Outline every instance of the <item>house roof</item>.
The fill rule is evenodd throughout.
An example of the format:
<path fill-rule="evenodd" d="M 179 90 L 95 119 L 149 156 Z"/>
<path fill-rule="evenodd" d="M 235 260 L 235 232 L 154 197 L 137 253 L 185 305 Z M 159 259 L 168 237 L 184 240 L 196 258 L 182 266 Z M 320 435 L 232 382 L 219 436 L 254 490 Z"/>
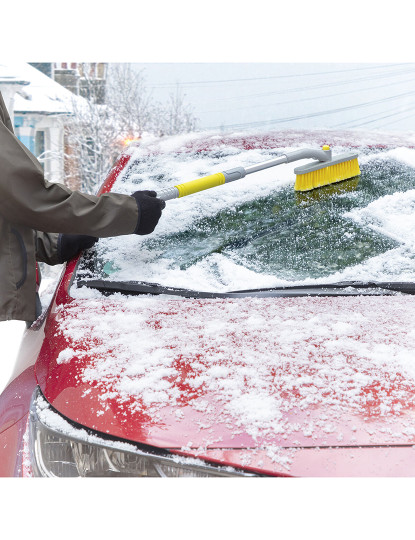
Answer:
<path fill-rule="evenodd" d="M 26 85 L 30 84 L 28 80 L 23 79 L 17 76 L 12 69 L 10 69 L 7 65 L 0 63 L 0 84 L 17 85 Z"/>
<path fill-rule="evenodd" d="M 14 113 L 32 113 L 55 114 L 65 114 L 69 115 L 73 114 L 74 106 L 75 102 L 85 101 L 82 97 L 76 96 L 71 92 L 55 81 L 28 64 L 23 62 L 14 62 L 9 64 L 4 63 L 0 63 L 0 83 L 21 84 L 21 88 L 17 90 L 14 102 Z"/>

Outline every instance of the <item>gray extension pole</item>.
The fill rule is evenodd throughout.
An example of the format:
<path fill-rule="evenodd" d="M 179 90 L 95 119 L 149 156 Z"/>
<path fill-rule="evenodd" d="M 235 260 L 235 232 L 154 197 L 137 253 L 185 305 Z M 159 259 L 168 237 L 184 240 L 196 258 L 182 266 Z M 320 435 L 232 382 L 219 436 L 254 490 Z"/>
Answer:
<path fill-rule="evenodd" d="M 246 168 L 240 167 L 205 177 L 182 184 L 157 191 L 157 197 L 165 201 L 173 199 L 194 193 L 243 178 L 247 175 L 272 167 L 282 164 L 289 163 L 303 159 L 316 159 L 319 163 L 333 160 L 331 150 L 303 149 L 282 155 L 281 157 L 266 161 Z"/>

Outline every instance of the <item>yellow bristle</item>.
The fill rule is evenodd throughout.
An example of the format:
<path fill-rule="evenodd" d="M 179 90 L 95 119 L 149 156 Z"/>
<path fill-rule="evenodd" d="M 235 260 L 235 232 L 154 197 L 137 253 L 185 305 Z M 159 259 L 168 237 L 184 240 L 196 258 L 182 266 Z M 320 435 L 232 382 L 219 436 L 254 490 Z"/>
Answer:
<path fill-rule="evenodd" d="M 354 177 L 360 175 L 360 170 L 357 158 L 333 165 L 332 165 L 310 172 L 303 174 L 297 175 L 294 189 L 297 191 L 306 191 Z"/>

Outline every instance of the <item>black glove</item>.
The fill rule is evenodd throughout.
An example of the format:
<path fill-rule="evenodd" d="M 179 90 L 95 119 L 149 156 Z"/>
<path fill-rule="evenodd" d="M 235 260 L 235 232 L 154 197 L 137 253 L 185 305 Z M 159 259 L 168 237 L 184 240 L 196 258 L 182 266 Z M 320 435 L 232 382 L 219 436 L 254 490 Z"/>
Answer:
<path fill-rule="evenodd" d="M 139 215 L 136 229 L 135 229 L 134 234 L 143 235 L 149 234 L 153 232 L 161 216 L 162 211 L 165 207 L 165 201 L 156 198 L 156 192 L 152 191 L 138 191 L 132 194 L 136 201 Z"/>
<path fill-rule="evenodd" d="M 81 251 L 89 248 L 93 246 L 98 240 L 98 238 L 92 236 L 84 235 L 60 234 L 58 238 L 58 254 L 59 262 L 62 263 L 71 259 Z"/>

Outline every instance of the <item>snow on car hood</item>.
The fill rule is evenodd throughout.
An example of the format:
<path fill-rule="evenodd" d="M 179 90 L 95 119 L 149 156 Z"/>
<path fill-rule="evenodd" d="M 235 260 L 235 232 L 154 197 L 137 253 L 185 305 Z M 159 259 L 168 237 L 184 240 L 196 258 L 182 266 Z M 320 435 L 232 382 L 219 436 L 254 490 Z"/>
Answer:
<path fill-rule="evenodd" d="M 415 298 L 407 296 L 256 298 L 199 300 L 162 297 L 123 297 L 116 295 L 109 299 L 95 298 L 75 300 L 68 305 L 55 308 L 54 321 L 47 330 L 46 340 L 36 369 L 45 397 L 62 414 L 87 427 L 129 440 L 166 448 L 265 448 L 277 456 L 280 448 L 398 444 L 414 444 L 415 366 L 414 360 L 415 330 L 407 323 L 415 317 Z"/>

